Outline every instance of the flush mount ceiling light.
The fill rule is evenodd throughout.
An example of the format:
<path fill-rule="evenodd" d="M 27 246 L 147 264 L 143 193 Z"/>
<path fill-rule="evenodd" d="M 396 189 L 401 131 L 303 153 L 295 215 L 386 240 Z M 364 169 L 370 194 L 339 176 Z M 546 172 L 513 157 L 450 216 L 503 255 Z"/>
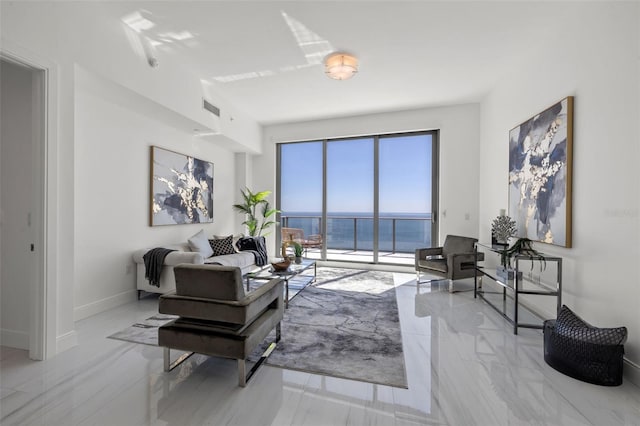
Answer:
<path fill-rule="evenodd" d="M 329 78 L 340 80 L 347 80 L 354 76 L 358 71 L 358 60 L 354 56 L 344 53 L 333 53 L 326 57 L 325 62 L 325 72 Z"/>

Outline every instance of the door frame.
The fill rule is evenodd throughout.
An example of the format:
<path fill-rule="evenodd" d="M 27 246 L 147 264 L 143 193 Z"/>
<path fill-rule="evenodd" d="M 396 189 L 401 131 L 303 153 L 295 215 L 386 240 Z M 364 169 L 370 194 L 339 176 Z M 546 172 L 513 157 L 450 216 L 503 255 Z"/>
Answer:
<path fill-rule="evenodd" d="M 34 251 L 36 269 L 34 282 L 30 289 L 29 359 L 44 360 L 56 354 L 57 306 L 57 259 L 56 255 L 57 239 L 57 217 L 55 205 L 57 198 L 57 157 L 58 153 L 57 140 L 57 65 L 28 51 L 3 40 L 0 52 L 0 59 L 20 65 L 35 73 L 32 102 L 36 106 L 33 123 L 34 127 L 33 171 L 34 185 L 32 222 Z"/>

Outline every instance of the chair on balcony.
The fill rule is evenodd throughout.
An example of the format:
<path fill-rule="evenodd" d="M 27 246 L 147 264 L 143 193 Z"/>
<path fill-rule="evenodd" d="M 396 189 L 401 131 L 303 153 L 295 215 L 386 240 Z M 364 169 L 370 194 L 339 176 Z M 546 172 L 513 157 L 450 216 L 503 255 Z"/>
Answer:
<path fill-rule="evenodd" d="M 281 232 L 282 242 L 293 241 L 299 243 L 304 249 L 306 254 L 308 248 L 322 248 L 322 242 L 323 244 L 322 236 L 318 234 L 310 235 L 306 238 L 305 237 L 303 229 L 295 228 L 290 228 L 282 227 Z"/>
<path fill-rule="evenodd" d="M 441 278 L 422 281 L 420 281 L 420 273 L 426 273 L 449 279 L 449 292 L 454 292 L 454 281 L 465 278 L 470 278 L 476 275 L 481 278 L 483 274 L 475 270 L 475 258 L 474 245 L 478 240 L 474 238 L 452 235 L 447 235 L 443 247 L 437 247 L 416 249 L 415 254 L 415 266 L 418 286 L 424 283 L 441 280 Z M 484 253 L 478 253 L 478 261 L 484 260 Z"/>

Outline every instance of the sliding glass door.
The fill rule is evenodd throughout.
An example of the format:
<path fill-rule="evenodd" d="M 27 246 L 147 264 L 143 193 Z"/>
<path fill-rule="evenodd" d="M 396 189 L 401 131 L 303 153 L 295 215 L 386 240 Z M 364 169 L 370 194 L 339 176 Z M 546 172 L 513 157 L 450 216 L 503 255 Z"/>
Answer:
<path fill-rule="evenodd" d="M 357 260 L 365 262 L 373 262 L 374 228 L 373 224 L 374 202 L 374 138 L 359 138 L 355 139 L 334 140 L 326 143 L 326 236 L 328 252 L 325 257 L 329 260 Z"/>
<path fill-rule="evenodd" d="M 432 227 L 432 204 L 436 190 L 433 184 L 434 167 L 433 154 L 434 146 L 432 133 L 419 134 L 380 136 L 379 141 L 379 221 L 378 261 L 385 263 L 412 263 L 406 261 L 406 253 L 413 254 L 416 248 L 431 246 L 433 232 Z"/>
<path fill-rule="evenodd" d="M 282 228 L 301 228 L 306 236 L 318 234 L 323 244 L 308 250 L 307 257 L 319 259 L 353 261 L 372 263 L 412 264 L 415 248 L 430 247 L 437 241 L 437 228 L 433 219 L 437 206 L 437 131 L 278 144 L 278 183 L 277 200 Z"/>

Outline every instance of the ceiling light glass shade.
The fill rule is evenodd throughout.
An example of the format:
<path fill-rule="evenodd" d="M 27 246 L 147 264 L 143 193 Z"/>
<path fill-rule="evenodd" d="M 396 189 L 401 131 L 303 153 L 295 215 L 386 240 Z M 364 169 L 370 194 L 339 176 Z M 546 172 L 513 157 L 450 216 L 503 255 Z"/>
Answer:
<path fill-rule="evenodd" d="M 343 53 L 334 53 L 326 58 L 325 63 L 325 72 L 330 78 L 338 80 L 345 80 L 354 76 L 358 71 L 358 60 L 354 56 Z"/>

